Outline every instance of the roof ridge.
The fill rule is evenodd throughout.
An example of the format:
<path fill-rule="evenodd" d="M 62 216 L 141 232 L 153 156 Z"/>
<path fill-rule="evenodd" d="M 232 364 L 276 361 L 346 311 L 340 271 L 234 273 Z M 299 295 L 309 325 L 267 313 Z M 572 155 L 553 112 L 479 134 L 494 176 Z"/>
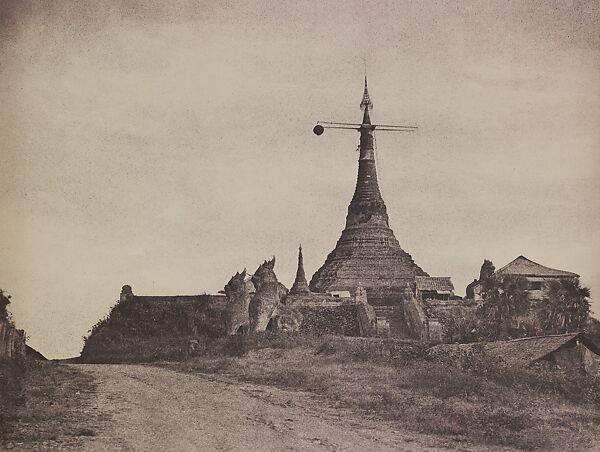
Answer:
<path fill-rule="evenodd" d="M 527 258 L 523 255 L 519 255 L 519 256 L 511 261 L 501 268 L 495 271 L 494 273 L 496 273 L 500 272 L 506 268 L 520 259 L 523 259 L 529 262 L 537 265 L 541 265 Z"/>
<path fill-rule="evenodd" d="M 544 265 L 534 261 L 522 255 L 520 255 L 501 268 L 495 271 L 494 273 L 501 273 L 505 271 L 509 267 L 513 265 L 518 265 L 518 261 L 526 261 L 526 263 L 531 264 L 538 267 L 551 273 L 557 273 L 562 274 L 566 277 L 567 275 L 575 277 L 579 277 L 579 275 L 573 272 L 568 271 L 550 267 Z M 532 274 L 528 276 L 536 276 Z"/>
<path fill-rule="evenodd" d="M 499 341 L 502 342 L 512 342 L 523 341 L 527 340 L 538 339 L 554 337 L 561 337 L 572 336 L 574 337 L 578 335 L 582 334 L 582 332 L 576 332 L 572 333 L 567 333 L 555 334 L 547 335 L 535 336 L 531 336 L 520 338 L 512 339 L 504 341 Z"/>

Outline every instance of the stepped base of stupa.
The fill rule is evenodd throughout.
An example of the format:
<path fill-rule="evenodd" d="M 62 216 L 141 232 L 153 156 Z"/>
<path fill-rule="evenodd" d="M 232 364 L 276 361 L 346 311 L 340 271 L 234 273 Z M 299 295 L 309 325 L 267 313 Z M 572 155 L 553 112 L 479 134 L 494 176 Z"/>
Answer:
<path fill-rule="evenodd" d="M 389 305 L 398 304 L 402 299 L 402 293 L 407 285 L 413 290 L 416 276 L 429 276 L 413 260 L 410 254 L 404 251 L 389 228 L 357 228 L 344 230 L 335 248 L 328 256 L 322 267 L 314 274 L 310 283 L 310 289 L 315 292 L 342 291 L 348 290 L 353 294 L 359 285 L 366 289 L 369 303 L 375 305 Z"/>

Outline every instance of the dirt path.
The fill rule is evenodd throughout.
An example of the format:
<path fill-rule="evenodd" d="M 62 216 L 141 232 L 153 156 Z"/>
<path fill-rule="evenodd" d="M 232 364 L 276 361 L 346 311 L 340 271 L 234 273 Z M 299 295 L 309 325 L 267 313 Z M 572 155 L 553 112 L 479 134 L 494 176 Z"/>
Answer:
<path fill-rule="evenodd" d="M 470 450 L 459 444 L 441 444 L 436 437 L 395 431 L 389 425 L 373 420 L 357 418 L 355 414 L 329 406 L 318 398 L 307 393 L 280 390 L 272 387 L 233 383 L 201 375 L 188 375 L 161 368 L 137 365 L 76 365 L 78 369 L 92 374 L 98 382 L 97 404 L 100 411 L 113 417 L 107 428 L 96 437 L 86 441 L 85 450 L 200 451 L 387 451 L 393 450 L 428 451 L 453 449 Z"/>

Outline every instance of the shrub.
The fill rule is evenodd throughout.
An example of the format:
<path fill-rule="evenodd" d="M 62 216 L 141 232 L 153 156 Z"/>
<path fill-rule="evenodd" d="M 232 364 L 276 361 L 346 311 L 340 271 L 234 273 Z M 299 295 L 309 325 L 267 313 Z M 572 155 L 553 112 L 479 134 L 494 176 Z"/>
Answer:
<path fill-rule="evenodd" d="M 185 354 L 188 338 L 201 336 L 217 337 L 223 334 L 224 323 L 222 307 L 212 305 L 209 298 L 191 303 L 176 301 L 147 300 L 134 298 L 117 302 L 106 317 L 97 322 L 91 329 L 88 337 L 84 338 L 84 345 L 81 355 L 85 362 L 126 362 L 167 359 L 182 359 Z"/>
<path fill-rule="evenodd" d="M 414 359 L 425 356 L 426 346 L 420 342 L 408 341 L 390 338 L 370 338 L 354 337 L 332 336 L 323 336 L 316 344 L 315 352 L 318 354 L 331 355 L 335 354 L 355 360 L 362 361 L 366 361 L 387 362 L 401 365 Z"/>
<path fill-rule="evenodd" d="M 435 361 L 441 362 L 466 371 L 477 376 L 485 378 L 503 387 L 516 388 L 523 388 L 561 396 L 575 403 L 592 403 L 600 406 L 600 377 L 588 375 L 578 370 L 560 371 L 546 368 L 541 364 L 532 368 L 524 368 L 507 366 L 499 358 L 488 355 L 484 352 L 481 344 L 474 344 L 470 349 L 434 356 Z"/>

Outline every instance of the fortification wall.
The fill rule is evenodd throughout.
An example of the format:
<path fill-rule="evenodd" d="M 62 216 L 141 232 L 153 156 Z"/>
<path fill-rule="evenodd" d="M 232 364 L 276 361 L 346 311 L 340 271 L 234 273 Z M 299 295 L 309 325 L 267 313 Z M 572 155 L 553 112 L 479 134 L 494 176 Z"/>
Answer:
<path fill-rule="evenodd" d="M 349 303 L 353 303 L 353 299 L 349 298 L 337 298 L 327 293 L 314 293 L 309 293 L 288 294 L 283 304 L 294 306 L 299 305 L 307 306 L 316 305 L 327 305 L 336 306 L 343 302 Z"/>
<path fill-rule="evenodd" d="M 134 295 L 133 297 L 136 301 L 161 302 L 197 303 L 201 303 L 226 301 L 226 296 L 223 294 L 203 294 L 199 295 L 160 295 L 156 296 Z"/>
<path fill-rule="evenodd" d="M 172 335 L 183 336 L 203 334 L 214 335 L 221 335 L 224 328 L 223 315 L 226 304 L 226 298 L 221 295 L 198 295 L 196 296 L 134 296 L 126 301 L 120 303 L 113 314 L 117 314 L 114 319 L 117 324 L 121 320 L 127 320 L 128 325 L 124 333 L 130 332 L 135 334 L 150 335 Z"/>
<path fill-rule="evenodd" d="M 119 301 L 112 309 L 108 316 L 97 323 L 86 340 L 82 354 L 84 360 L 92 361 L 107 358 L 123 349 L 143 348 L 142 344 L 149 341 L 169 340 L 173 342 L 184 341 L 193 336 L 202 335 L 215 337 L 223 335 L 225 330 L 225 312 L 226 298 L 220 295 L 164 296 L 135 296 L 130 289 L 123 291 Z"/>
<path fill-rule="evenodd" d="M 326 293 L 302 293 L 288 295 L 285 301 L 285 305 L 293 309 L 301 314 L 303 319 L 300 330 L 304 333 L 311 334 L 330 334 L 350 336 L 360 336 L 361 333 L 358 316 L 358 307 L 354 297 L 346 298 L 339 298 Z"/>
<path fill-rule="evenodd" d="M 225 295 L 218 294 L 216 295 L 211 295 L 205 294 L 203 295 L 187 295 L 165 296 L 140 296 L 136 295 L 132 297 L 131 302 L 147 306 L 167 308 L 181 306 L 190 307 L 195 307 L 204 306 L 207 308 L 220 308 L 224 307 L 227 301 Z"/>
<path fill-rule="evenodd" d="M 293 309 L 299 312 L 302 316 L 302 321 L 301 332 L 318 335 L 327 334 L 350 336 L 360 336 L 360 329 L 358 321 L 357 305 L 353 303 L 339 303 L 330 302 L 325 304 L 310 303 L 294 305 Z"/>
<path fill-rule="evenodd" d="M 374 306 L 396 306 L 401 305 L 404 298 L 405 287 L 414 284 L 414 279 L 410 280 L 407 279 L 404 283 L 394 285 L 382 286 L 375 288 L 366 288 L 369 301 L 370 304 Z"/>

